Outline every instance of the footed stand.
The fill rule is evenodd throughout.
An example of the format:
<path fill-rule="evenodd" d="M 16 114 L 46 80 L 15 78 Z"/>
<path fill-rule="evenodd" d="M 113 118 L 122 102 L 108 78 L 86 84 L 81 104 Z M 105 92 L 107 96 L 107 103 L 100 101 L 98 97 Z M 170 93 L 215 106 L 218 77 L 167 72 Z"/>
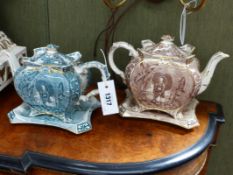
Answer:
<path fill-rule="evenodd" d="M 88 131 L 92 129 L 91 121 L 90 120 L 92 112 L 97 108 L 100 107 L 100 102 L 94 97 L 92 97 L 88 99 L 90 100 L 84 101 L 80 100 L 80 104 L 77 106 L 77 110 L 70 114 L 70 118 L 68 122 L 65 122 L 61 120 L 54 116 L 50 115 L 42 114 L 44 115 L 31 116 L 30 114 L 34 112 L 34 109 L 25 103 L 22 104 L 8 113 L 8 115 L 9 119 L 12 124 L 32 124 L 43 125 L 52 126 L 64 129 L 74 133 L 77 134 L 83 133 Z"/>
<path fill-rule="evenodd" d="M 192 100 L 182 113 L 183 114 L 183 118 L 176 119 L 174 118 L 168 114 L 162 112 L 156 111 L 146 111 L 140 112 L 139 106 L 136 103 L 129 91 L 126 91 L 127 95 L 127 97 L 125 101 L 120 105 L 120 113 L 122 117 L 139 118 L 150 119 L 164 122 L 168 123 L 182 127 L 186 129 L 191 129 L 195 127 L 199 126 L 199 123 L 196 116 L 195 111 L 198 101 L 195 99 Z"/>

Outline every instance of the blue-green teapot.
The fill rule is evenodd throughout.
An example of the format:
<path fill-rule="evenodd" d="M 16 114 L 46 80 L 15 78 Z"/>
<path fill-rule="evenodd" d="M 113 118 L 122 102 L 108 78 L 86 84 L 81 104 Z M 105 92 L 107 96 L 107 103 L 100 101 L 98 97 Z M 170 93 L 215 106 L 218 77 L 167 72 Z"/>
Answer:
<path fill-rule="evenodd" d="M 22 67 L 18 62 L 14 56 L 6 52 L 9 58 L 8 60 L 14 77 L 14 84 L 17 92 L 24 102 L 21 106 L 11 111 L 8 115 L 12 123 L 26 123 L 43 124 L 55 126 L 70 130 L 76 133 L 80 133 L 91 129 L 90 118 L 91 111 L 100 106 L 98 100 L 93 97 L 97 94 L 97 90 L 92 91 L 86 95 L 84 95 L 85 91 L 89 84 L 90 75 L 89 68 L 96 68 L 100 70 L 102 76 L 102 80 L 107 80 L 110 76 L 106 65 L 96 61 L 92 61 L 84 63 L 81 62 L 81 54 L 77 52 L 65 55 L 58 52 L 56 45 L 49 45 L 48 46 L 34 49 L 34 54 L 32 57 L 24 58 L 22 61 Z M 74 129 L 70 129 L 71 126 Z M 64 125 L 69 125 L 64 127 Z"/>

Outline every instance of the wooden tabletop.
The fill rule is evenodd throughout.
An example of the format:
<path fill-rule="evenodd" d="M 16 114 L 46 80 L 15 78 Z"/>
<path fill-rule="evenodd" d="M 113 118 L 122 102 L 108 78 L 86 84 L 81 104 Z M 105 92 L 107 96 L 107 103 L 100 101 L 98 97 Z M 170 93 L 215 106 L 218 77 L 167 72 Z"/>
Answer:
<path fill-rule="evenodd" d="M 74 134 L 64 130 L 52 127 L 33 125 L 14 125 L 10 124 L 7 115 L 9 111 L 19 105 L 22 101 L 17 95 L 12 85 L 10 86 L 0 93 L 0 154 L 20 158 L 28 151 L 74 160 L 97 163 L 130 163 L 143 162 L 162 159 L 181 152 L 188 149 L 199 142 L 206 133 L 209 126 L 210 121 L 209 113 L 217 113 L 216 104 L 209 102 L 200 102 L 197 108 L 196 112 L 201 126 L 190 130 L 183 129 L 179 127 L 156 121 L 140 119 L 130 119 L 122 118 L 118 115 L 106 116 L 102 116 L 101 110 L 97 109 L 92 116 L 92 131 L 79 135 Z M 124 92 L 118 92 L 121 102 L 124 98 Z"/>

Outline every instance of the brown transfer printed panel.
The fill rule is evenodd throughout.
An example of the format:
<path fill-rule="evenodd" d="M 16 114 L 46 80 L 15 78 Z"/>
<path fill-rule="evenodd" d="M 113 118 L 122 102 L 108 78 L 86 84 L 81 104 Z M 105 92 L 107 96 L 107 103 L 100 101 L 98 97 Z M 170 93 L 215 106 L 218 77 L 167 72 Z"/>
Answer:
<path fill-rule="evenodd" d="M 146 60 L 140 62 L 136 65 L 131 73 L 130 80 L 130 86 L 133 93 L 134 97 L 140 105 L 148 109 L 174 110 L 178 109 L 185 105 L 189 103 L 191 99 L 196 96 L 197 92 L 195 91 L 196 83 L 193 77 L 193 73 L 184 67 L 184 68 L 177 66 L 169 64 L 165 64 L 157 63 L 157 65 L 155 60 Z"/>

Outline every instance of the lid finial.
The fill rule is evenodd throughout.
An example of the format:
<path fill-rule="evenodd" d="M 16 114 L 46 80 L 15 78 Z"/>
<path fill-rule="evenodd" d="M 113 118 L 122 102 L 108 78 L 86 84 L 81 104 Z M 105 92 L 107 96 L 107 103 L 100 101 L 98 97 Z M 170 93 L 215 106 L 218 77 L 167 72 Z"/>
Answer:
<path fill-rule="evenodd" d="M 174 37 L 173 37 L 169 35 L 164 35 L 160 38 L 164 41 L 174 42 L 172 41 L 174 41 Z"/>
<path fill-rule="evenodd" d="M 48 46 L 47 44 L 47 52 L 48 54 L 52 54 L 57 53 L 57 48 L 58 50 L 59 46 L 53 44 L 49 44 Z"/>

